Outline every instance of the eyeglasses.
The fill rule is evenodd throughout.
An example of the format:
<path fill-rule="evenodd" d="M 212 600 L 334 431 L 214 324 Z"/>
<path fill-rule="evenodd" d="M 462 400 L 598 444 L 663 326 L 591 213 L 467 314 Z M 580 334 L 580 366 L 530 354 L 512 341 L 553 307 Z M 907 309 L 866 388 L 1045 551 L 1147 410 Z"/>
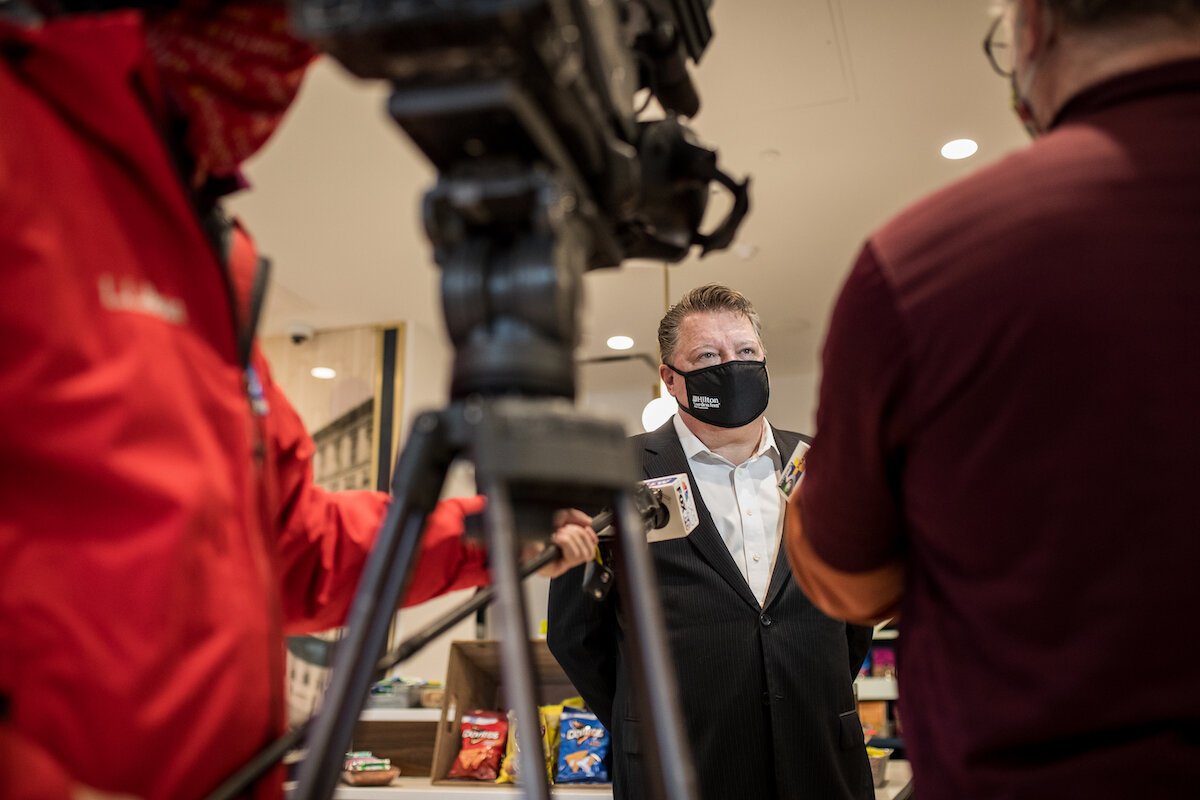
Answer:
<path fill-rule="evenodd" d="M 1002 77 L 1011 78 L 1014 73 L 1014 57 L 1015 53 L 1012 16 L 1008 8 L 995 19 L 990 27 L 983 43 L 983 48 L 992 69 Z"/>

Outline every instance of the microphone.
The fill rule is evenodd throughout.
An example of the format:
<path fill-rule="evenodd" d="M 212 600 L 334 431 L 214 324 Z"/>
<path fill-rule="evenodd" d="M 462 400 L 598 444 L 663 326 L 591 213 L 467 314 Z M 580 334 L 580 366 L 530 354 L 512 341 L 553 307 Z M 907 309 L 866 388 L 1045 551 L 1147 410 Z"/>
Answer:
<path fill-rule="evenodd" d="M 644 480 L 638 490 L 639 496 L 644 489 L 649 494 L 654 504 L 655 515 L 651 520 L 652 526 L 647 532 L 647 541 L 652 543 L 687 537 L 698 525 L 699 521 L 695 500 L 688 475 L 685 473 Z"/>
<path fill-rule="evenodd" d="M 783 465 L 779 487 L 785 497 L 789 497 L 802 476 L 804 471 L 806 456 L 810 448 L 808 443 L 801 439 L 789 458 Z"/>
<path fill-rule="evenodd" d="M 688 474 L 677 474 L 644 480 L 634 489 L 634 502 L 646 528 L 647 542 L 654 542 L 685 538 L 699 525 L 698 513 Z M 592 529 L 604 537 L 613 520 L 612 511 L 607 509 L 593 518 Z"/>
<path fill-rule="evenodd" d="M 677 474 L 643 481 L 634 489 L 634 504 L 643 522 L 648 543 L 685 538 L 697 527 L 699 520 L 694 497 L 687 474 Z M 609 566 L 590 560 L 585 567 L 582 590 L 596 601 L 604 600 L 613 584 L 616 575 Z M 593 518 L 592 527 L 603 540 L 612 538 L 612 510 L 604 510 Z"/>

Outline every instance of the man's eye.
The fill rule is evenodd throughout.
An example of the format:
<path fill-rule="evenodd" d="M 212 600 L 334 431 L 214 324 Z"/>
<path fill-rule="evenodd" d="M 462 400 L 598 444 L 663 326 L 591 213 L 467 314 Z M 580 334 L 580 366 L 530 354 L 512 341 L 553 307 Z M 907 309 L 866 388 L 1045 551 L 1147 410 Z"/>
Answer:
<path fill-rule="evenodd" d="M 746 347 L 748 348 L 744 348 L 740 351 L 743 355 L 756 356 L 757 354 L 757 349 L 750 347 Z"/>

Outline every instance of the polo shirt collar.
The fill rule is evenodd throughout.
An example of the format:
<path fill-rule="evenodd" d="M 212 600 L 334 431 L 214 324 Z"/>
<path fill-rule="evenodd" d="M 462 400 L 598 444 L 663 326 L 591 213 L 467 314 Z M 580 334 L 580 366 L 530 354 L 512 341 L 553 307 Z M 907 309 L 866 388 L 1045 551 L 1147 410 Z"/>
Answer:
<path fill-rule="evenodd" d="M 1117 76 L 1084 89 L 1072 97 L 1058 112 L 1049 127 L 1053 129 L 1068 121 L 1087 116 L 1115 106 L 1157 95 L 1187 92 L 1200 92 L 1200 59 L 1191 58 L 1170 62 Z"/>

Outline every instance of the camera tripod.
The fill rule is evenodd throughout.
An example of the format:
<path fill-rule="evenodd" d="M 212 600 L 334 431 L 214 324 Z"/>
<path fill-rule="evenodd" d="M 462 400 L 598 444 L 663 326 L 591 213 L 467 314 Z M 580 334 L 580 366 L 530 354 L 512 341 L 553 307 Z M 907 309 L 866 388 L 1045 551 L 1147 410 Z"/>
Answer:
<path fill-rule="evenodd" d="M 334 664 L 331 683 L 308 737 L 308 750 L 292 800 L 324 800 L 333 794 L 345 753 L 385 644 L 390 620 L 417 564 L 426 519 L 436 503 L 452 461 L 466 458 L 474 463 L 478 488 L 488 499 L 484 524 L 500 627 L 501 664 L 507 704 L 515 710 L 524 796 L 541 800 L 549 797 L 538 719 L 532 657 L 517 555 L 520 543 L 544 537 L 556 508 L 608 506 L 613 510 L 616 573 L 634 656 L 632 675 L 639 712 L 649 726 L 650 796 L 668 800 L 688 800 L 697 795 L 690 753 L 685 743 L 654 573 L 632 489 L 636 472 L 632 452 L 620 424 L 584 417 L 573 410 L 576 313 L 588 249 L 586 234 L 573 215 L 576 199 L 551 173 L 516 161 L 492 160 L 441 177 L 424 201 L 426 226 L 441 268 L 445 322 L 456 351 L 450 402 L 445 408 L 420 415 L 397 463 L 392 486 L 394 498 L 364 572 Z"/>

